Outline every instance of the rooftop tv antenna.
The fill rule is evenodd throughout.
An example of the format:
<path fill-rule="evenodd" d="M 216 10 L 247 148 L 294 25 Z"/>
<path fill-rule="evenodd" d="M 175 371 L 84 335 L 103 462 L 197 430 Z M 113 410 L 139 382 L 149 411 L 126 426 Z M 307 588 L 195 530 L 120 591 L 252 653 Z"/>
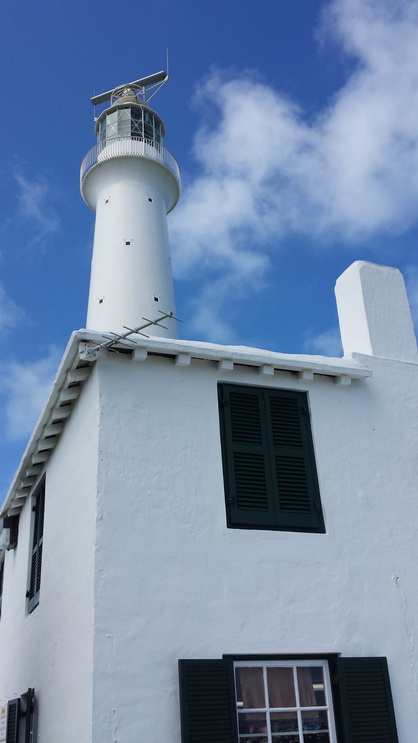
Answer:
<path fill-rule="evenodd" d="M 127 96 L 136 97 L 141 96 L 140 102 L 146 105 L 168 80 L 168 73 L 164 70 L 153 74 L 125 84 L 118 86 L 112 90 L 103 93 L 92 97 L 91 101 L 94 106 L 110 101 L 110 106 L 118 98 Z M 148 94 L 152 91 L 151 95 Z"/>

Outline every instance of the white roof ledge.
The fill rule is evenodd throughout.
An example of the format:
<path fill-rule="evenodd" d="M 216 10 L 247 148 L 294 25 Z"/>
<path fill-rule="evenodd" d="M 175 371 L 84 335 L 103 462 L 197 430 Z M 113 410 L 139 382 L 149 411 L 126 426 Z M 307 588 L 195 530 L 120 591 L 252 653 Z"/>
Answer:
<path fill-rule="evenodd" d="M 19 514 L 27 496 L 32 493 L 56 444 L 74 405 L 80 395 L 81 389 L 99 355 L 106 352 L 106 346 L 109 342 L 109 335 L 80 329 L 72 334 L 46 403 L 29 441 L 7 496 L 0 512 L 0 516 Z M 146 338 L 136 335 L 124 341 L 114 342 L 111 351 L 130 353 L 134 362 L 146 362 L 150 357 L 158 355 L 172 358 L 177 366 L 188 367 L 194 359 L 217 362 L 219 372 L 229 372 L 242 366 L 256 367 L 260 376 L 272 376 L 275 371 L 294 372 L 299 380 L 313 380 L 315 375 L 333 377 L 336 384 L 343 386 L 350 384 L 352 380 L 360 380 L 371 376 L 371 372 L 361 361 L 317 356 L 283 354 L 244 346 L 227 346 L 203 342 L 176 340 L 152 337 Z"/>
<path fill-rule="evenodd" d="M 307 370 L 315 374 L 337 377 L 342 375 L 355 379 L 361 379 L 371 376 L 371 371 L 362 363 L 356 360 L 341 358 L 333 358 L 321 356 L 285 354 L 246 346 L 236 346 L 220 345 L 206 342 L 171 339 L 156 337 L 145 338 L 137 335 L 133 335 L 124 342 L 116 343 L 111 350 L 132 351 L 136 360 L 144 361 L 151 355 L 160 355 L 171 356 L 175 359 L 181 358 L 180 365 L 186 364 L 183 357 L 188 356 L 192 359 L 212 360 L 222 362 L 222 368 L 228 368 L 228 364 L 261 367 L 272 367 L 276 370 L 299 372 Z M 76 335 L 84 342 L 81 347 L 82 356 L 89 359 L 97 358 L 98 353 L 109 341 L 109 335 L 104 335 L 91 331 L 77 331 Z"/>

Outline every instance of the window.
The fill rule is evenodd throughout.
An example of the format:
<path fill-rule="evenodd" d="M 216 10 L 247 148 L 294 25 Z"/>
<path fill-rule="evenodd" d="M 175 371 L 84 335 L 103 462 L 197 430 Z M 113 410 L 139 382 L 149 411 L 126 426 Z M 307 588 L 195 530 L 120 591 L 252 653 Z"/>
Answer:
<path fill-rule="evenodd" d="M 227 658 L 220 660 L 179 660 L 182 743 L 200 743 L 204 740 L 220 743 L 366 743 L 398 743 L 386 658 L 333 658 L 328 662 L 333 666 L 331 675 L 326 660 L 312 659 L 237 661 Z M 338 730 L 334 722 L 333 707 L 338 709 Z"/>
<path fill-rule="evenodd" d="M 8 704 L 6 743 L 29 743 L 33 740 L 34 728 L 35 698 L 35 689 L 29 688 L 27 692 L 21 695 L 21 697 L 9 701 Z"/>
<path fill-rule="evenodd" d="M 330 705 L 331 697 L 328 667 L 324 661 L 296 661 L 287 661 L 266 663 L 245 661 L 234 664 L 235 684 L 238 725 L 238 735 L 240 743 L 283 743 L 303 741 L 307 743 L 335 743 L 334 721 Z"/>
<path fill-rule="evenodd" d="M 6 743 L 18 743 L 19 727 L 20 703 L 20 698 L 19 698 L 8 701 L 7 724 L 7 734 Z"/>
<path fill-rule="evenodd" d="M 222 384 L 219 389 L 221 437 L 228 527 L 237 528 L 275 529 L 292 531 L 325 532 L 321 506 L 306 393 L 290 391 Z"/>
<path fill-rule="evenodd" d="M 108 140 L 120 138 L 143 138 L 148 139 L 152 142 L 156 141 L 161 144 L 163 137 L 163 131 L 161 122 L 155 113 L 143 108 L 139 106 L 130 106 L 114 110 L 104 116 L 98 124 L 98 142 L 104 143 Z"/>
<path fill-rule="evenodd" d="M 34 513 L 33 524 L 33 531 L 31 557 L 29 588 L 26 595 L 29 600 L 28 605 L 28 611 L 31 612 L 38 605 L 41 579 L 43 540 L 44 512 L 45 502 L 45 481 L 43 481 L 34 497 L 32 509 Z"/>

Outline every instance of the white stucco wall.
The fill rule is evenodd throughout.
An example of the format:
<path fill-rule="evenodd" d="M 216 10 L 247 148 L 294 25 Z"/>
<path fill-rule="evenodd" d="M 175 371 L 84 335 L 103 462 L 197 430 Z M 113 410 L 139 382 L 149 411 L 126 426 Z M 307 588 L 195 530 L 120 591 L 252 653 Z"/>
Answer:
<path fill-rule="evenodd" d="M 415 641 L 418 629 L 416 487 L 418 481 L 417 442 L 418 377 L 416 364 L 364 357 L 374 377 L 341 387 L 325 376 L 304 382 L 286 371 L 263 377 L 254 369 L 243 368 L 221 375 L 215 363 L 195 360 L 186 369 L 174 365 L 173 359 L 148 357 L 143 363 L 110 354 L 99 361 L 101 417 L 95 603 L 93 742 L 180 742 L 177 670 L 177 658 L 220 658 L 222 654 L 339 653 L 348 656 L 388 656 L 400 743 L 411 743 L 411 730 L 418 729 L 417 676 Z M 327 534 L 226 529 L 216 384 L 220 381 L 308 391 L 317 466 Z"/>
<path fill-rule="evenodd" d="M 31 614 L 27 613 L 26 593 L 30 560 L 31 502 L 27 500 L 20 517 L 18 547 L 6 553 L 2 612 L 0 623 L 0 705 L 20 695 L 30 687 L 35 687 L 38 715 L 38 743 L 71 743 L 91 740 L 93 617 L 93 572 L 96 506 L 96 491 L 98 424 L 99 411 L 96 374 L 84 384 L 81 406 L 77 403 L 58 444 L 47 465 L 46 480 L 43 555 L 39 604 Z"/>
<path fill-rule="evenodd" d="M 43 565 L 40 604 L 30 616 L 25 611 L 32 516 L 29 501 L 21 513 L 18 548 L 6 554 L 3 603 L 0 624 L 0 705 L 34 685 L 38 699 L 39 743 L 140 743 L 180 743 L 177 662 L 179 658 L 219 658 L 224 654 L 329 654 L 388 657 L 400 743 L 411 743 L 411 734 L 418 726 L 418 677 L 416 647 L 418 627 L 416 489 L 418 478 L 417 363 L 355 354 L 350 363 L 357 372 L 362 364 L 373 373 L 348 385 L 347 366 L 316 357 L 314 378 L 305 357 L 282 357 L 282 363 L 304 371 L 278 371 L 281 355 L 255 364 L 257 355 L 213 346 L 205 351 L 238 354 L 232 371 L 224 371 L 211 356 L 188 359 L 206 350 L 187 342 L 181 350 L 149 341 L 146 349 L 138 347 L 134 357 L 102 351 L 47 466 Z M 307 391 L 326 532 L 315 534 L 226 528 L 217 395 L 218 382 Z M 362 331 L 348 335 L 353 353 L 364 336 L 364 315 Z M 97 345 L 88 350 L 83 342 L 81 352 L 92 364 Z M 370 338 L 373 346 L 381 327 L 382 315 Z"/>

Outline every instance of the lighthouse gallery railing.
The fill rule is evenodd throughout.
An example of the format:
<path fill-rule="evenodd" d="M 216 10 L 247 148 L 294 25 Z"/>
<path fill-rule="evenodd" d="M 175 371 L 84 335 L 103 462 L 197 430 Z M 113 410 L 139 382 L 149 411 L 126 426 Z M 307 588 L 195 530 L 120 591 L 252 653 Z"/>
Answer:
<path fill-rule="evenodd" d="M 180 173 L 178 163 L 172 154 L 162 145 L 154 140 L 147 139 L 140 137 L 123 137 L 119 138 L 110 138 L 102 142 L 98 143 L 88 151 L 82 162 L 80 170 L 80 185 L 88 173 L 94 166 L 108 160 L 118 157 L 141 157 L 158 162 L 165 166 L 174 176 L 179 184 L 180 182 Z"/>

